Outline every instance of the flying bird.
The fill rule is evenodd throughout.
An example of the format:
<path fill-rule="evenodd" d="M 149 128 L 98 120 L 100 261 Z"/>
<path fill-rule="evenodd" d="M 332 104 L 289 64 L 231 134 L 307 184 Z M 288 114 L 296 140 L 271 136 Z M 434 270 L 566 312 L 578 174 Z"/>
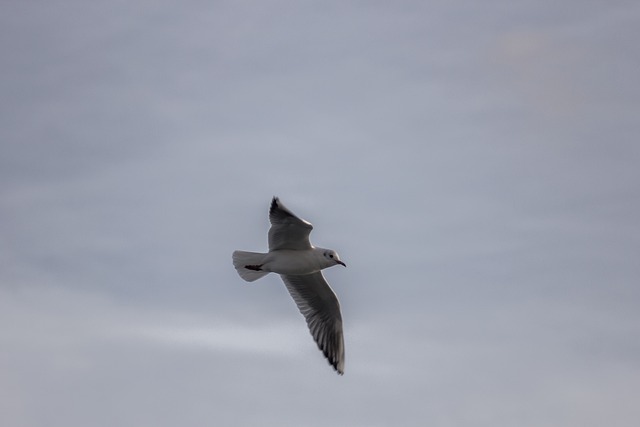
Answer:
<path fill-rule="evenodd" d="M 336 265 L 346 266 L 334 250 L 316 247 L 310 244 L 309 235 L 313 228 L 312 224 L 296 216 L 279 201 L 278 197 L 273 197 L 269 212 L 271 226 L 268 233 L 269 253 L 262 253 L 239 251 L 233 251 L 233 264 L 242 279 L 252 282 L 271 272 L 279 274 L 301 313 L 305 318 L 312 336 L 328 361 L 341 376 L 344 372 L 345 359 L 342 320 L 339 302 L 336 295 L 323 276 L 321 270 Z"/>

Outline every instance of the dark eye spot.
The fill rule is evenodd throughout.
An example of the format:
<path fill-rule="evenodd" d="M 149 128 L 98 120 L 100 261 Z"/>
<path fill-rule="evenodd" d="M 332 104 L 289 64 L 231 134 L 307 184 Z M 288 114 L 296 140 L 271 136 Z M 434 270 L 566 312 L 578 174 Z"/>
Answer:
<path fill-rule="evenodd" d="M 334 258 L 334 255 L 332 254 L 328 255 L 331 257 L 329 258 Z"/>

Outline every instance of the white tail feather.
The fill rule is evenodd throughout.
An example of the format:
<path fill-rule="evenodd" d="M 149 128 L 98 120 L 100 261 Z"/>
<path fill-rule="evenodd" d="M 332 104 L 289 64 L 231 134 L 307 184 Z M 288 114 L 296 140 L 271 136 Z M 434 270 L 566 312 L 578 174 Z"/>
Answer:
<path fill-rule="evenodd" d="M 264 259 L 267 254 L 263 253 L 259 253 L 242 251 L 233 251 L 233 264 L 241 278 L 248 282 L 252 282 L 268 274 L 268 271 L 264 271 L 246 268 L 246 266 L 253 266 L 258 267 L 264 263 Z"/>

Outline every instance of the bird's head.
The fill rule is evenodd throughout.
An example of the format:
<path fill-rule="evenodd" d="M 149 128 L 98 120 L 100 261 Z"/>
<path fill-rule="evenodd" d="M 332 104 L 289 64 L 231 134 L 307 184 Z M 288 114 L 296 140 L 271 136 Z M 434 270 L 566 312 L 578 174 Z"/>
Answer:
<path fill-rule="evenodd" d="M 333 250 L 324 250 L 323 255 L 327 260 L 329 263 L 329 265 L 338 265 L 338 264 L 343 266 L 346 267 L 346 264 L 342 261 L 340 259 L 338 253 Z"/>

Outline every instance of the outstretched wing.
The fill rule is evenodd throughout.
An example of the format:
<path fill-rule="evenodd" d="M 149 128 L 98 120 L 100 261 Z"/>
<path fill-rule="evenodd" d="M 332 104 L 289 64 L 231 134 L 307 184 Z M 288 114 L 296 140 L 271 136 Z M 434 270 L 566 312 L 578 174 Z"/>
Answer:
<path fill-rule="evenodd" d="M 268 234 L 269 251 L 284 249 L 300 250 L 309 249 L 312 247 L 309 240 L 309 235 L 313 227 L 310 223 L 297 217 L 282 204 L 277 197 L 273 197 L 269 212 L 269 218 L 271 223 L 271 227 Z"/>
<path fill-rule="evenodd" d="M 335 370 L 342 375 L 344 371 L 345 355 L 342 322 L 339 301 L 320 271 L 309 275 L 281 275 L 287 288 L 305 319 L 312 335 L 318 346 Z"/>

